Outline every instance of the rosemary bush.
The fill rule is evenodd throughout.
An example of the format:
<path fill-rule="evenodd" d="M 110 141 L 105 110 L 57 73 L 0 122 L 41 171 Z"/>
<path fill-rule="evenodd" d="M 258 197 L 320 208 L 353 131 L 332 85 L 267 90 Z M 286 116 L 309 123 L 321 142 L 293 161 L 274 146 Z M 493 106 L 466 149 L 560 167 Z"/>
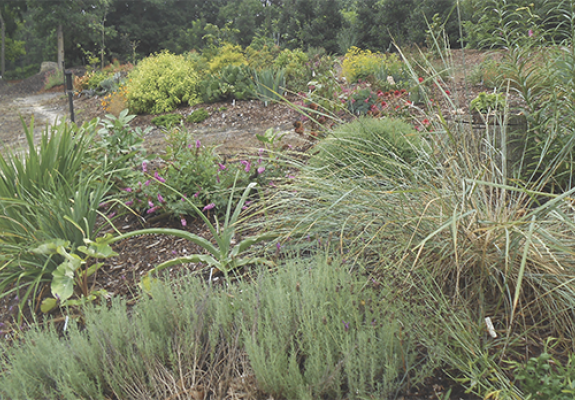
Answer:
<path fill-rule="evenodd" d="M 113 300 L 111 307 L 91 305 L 85 308 L 81 322 L 70 320 L 65 334 L 60 334 L 52 327 L 34 327 L 14 343 L 0 342 L 0 398 L 20 399 L 133 398 L 223 398 L 230 389 L 256 399 L 262 391 L 287 398 L 307 398 L 311 396 L 335 398 L 391 397 L 407 384 L 407 374 L 411 375 L 414 384 L 431 371 L 432 360 L 418 353 L 410 332 L 417 322 L 412 309 L 386 300 L 389 290 L 376 290 L 375 281 L 349 273 L 345 265 L 321 255 L 304 261 L 289 261 L 275 272 L 262 270 L 251 282 L 241 281 L 229 285 L 213 286 L 194 276 L 183 276 L 168 282 L 158 282 L 130 309 L 124 300 Z"/>

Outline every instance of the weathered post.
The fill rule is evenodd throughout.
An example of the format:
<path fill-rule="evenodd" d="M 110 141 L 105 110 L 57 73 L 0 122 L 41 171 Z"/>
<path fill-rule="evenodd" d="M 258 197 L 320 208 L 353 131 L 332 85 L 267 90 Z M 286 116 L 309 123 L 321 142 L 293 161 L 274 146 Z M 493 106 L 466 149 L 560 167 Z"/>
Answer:
<path fill-rule="evenodd" d="M 66 91 L 68 95 L 68 96 L 70 112 L 70 117 L 72 122 L 76 122 L 75 121 L 73 102 L 73 90 L 72 75 L 72 71 L 68 70 L 65 71 Z"/>

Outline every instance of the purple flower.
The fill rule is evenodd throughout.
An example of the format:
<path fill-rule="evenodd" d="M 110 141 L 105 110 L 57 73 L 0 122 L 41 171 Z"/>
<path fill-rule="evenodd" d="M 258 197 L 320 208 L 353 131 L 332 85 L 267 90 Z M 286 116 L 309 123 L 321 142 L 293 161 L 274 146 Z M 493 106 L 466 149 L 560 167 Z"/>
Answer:
<path fill-rule="evenodd" d="M 215 203 L 211 203 L 207 205 L 202 209 L 202 211 L 206 211 L 214 208 L 215 207 Z"/>
<path fill-rule="evenodd" d="M 150 207 L 154 207 L 154 203 L 150 200 L 148 200 L 148 204 Z"/>
<path fill-rule="evenodd" d="M 216 175 L 216 180 L 218 184 L 220 183 L 220 179 L 219 175 Z"/>
<path fill-rule="evenodd" d="M 149 180 L 147 180 L 144 184 L 145 186 L 149 186 L 151 181 Z"/>
<path fill-rule="evenodd" d="M 147 167 L 147 163 L 148 162 L 144 161 L 142 163 L 142 171 L 143 173 L 147 173 L 148 172 Z"/>
<path fill-rule="evenodd" d="M 132 192 L 133 191 L 132 188 L 128 187 L 124 189 L 124 190 L 128 192 Z"/>
<path fill-rule="evenodd" d="M 265 167 L 261 166 L 263 167 L 259 167 L 257 170 L 258 174 L 260 174 L 264 172 L 265 171 Z"/>
<path fill-rule="evenodd" d="M 129 207 L 133 205 L 134 204 L 133 200 L 128 200 L 130 201 L 126 201 L 125 204 L 125 205 Z"/>
<path fill-rule="evenodd" d="M 270 186 L 275 188 L 276 187 L 277 187 L 273 181 L 270 181 L 269 184 Z"/>
<path fill-rule="evenodd" d="M 185 227 L 187 224 L 187 222 L 185 218 L 181 217 L 181 225 Z"/>
<path fill-rule="evenodd" d="M 199 190 L 198 192 L 197 192 L 192 196 L 195 198 L 197 198 L 199 196 L 200 192 Z"/>
<path fill-rule="evenodd" d="M 165 201 L 161 194 L 159 192 L 157 196 L 159 202 L 162 203 L 166 202 Z"/>
<path fill-rule="evenodd" d="M 160 176 L 159 175 L 157 171 L 154 174 L 154 178 L 160 182 L 163 183 L 167 182 L 165 180 L 165 179 Z"/>
<path fill-rule="evenodd" d="M 276 245 L 277 250 L 280 250 L 282 246 L 281 245 L 279 241 Z"/>
<path fill-rule="evenodd" d="M 147 209 L 147 214 L 150 214 L 155 212 L 156 211 L 161 207 L 158 206 L 154 206 L 156 207 L 153 207 L 148 210 Z"/>
<path fill-rule="evenodd" d="M 346 322 L 342 320 L 342 322 L 344 325 L 344 330 L 347 332 L 349 329 L 349 323 Z"/>
<path fill-rule="evenodd" d="M 201 143 L 200 140 L 196 140 L 196 148 L 200 148 L 201 147 Z"/>
<path fill-rule="evenodd" d="M 226 169 L 226 166 L 223 164 L 218 162 L 218 171 L 222 171 Z"/>
<path fill-rule="evenodd" d="M 245 168 L 244 167 L 245 172 L 249 172 L 251 168 L 251 163 L 250 161 L 242 160 L 240 162 Z"/>

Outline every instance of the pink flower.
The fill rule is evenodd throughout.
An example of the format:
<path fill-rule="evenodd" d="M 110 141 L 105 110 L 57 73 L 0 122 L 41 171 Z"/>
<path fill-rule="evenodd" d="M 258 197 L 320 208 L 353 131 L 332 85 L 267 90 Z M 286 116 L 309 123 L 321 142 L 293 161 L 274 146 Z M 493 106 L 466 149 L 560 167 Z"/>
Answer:
<path fill-rule="evenodd" d="M 133 191 L 132 188 L 128 187 L 123 189 L 128 192 L 132 192 Z"/>
<path fill-rule="evenodd" d="M 148 172 L 147 167 L 147 163 L 148 162 L 144 161 L 142 163 L 142 171 L 143 173 L 147 173 Z"/>
<path fill-rule="evenodd" d="M 531 30 L 528 30 L 528 37 L 532 37 L 534 34 L 533 30 L 529 29 Z"/>
<path fill-rule="evenodd" d="M 226 169 L 226 166 L 223 164 L 218 162 L 218 171 L 221 171 Z"/>
<path fill-rule="evenodd" d="M 159 202 L 162 203 L 166 202 L 165 201 L 161 194 L 159 192 L 157 196 Z"/>
<path fill-rule="evenodd" d="M 145 186 L 149 186 L 151 181 L 149 180 L 147 180 L 144 184 Z"/>
<path fill-rule="evenodd" d="M 149 214 L 156 212 L 160 207 L 158 206 L 154 206 L 156 207 L 153 207 L 149 209 L 148 209 L 146 213 Z"/>
<path fill-rule="evenodd" d="M 196 140 L 196 148 L 200 148 L 201 147 L 201 143 L 200 140 Z"/>
<path fill-rule="evenodd" d="M 113 212 L 109 214 L 108 217 L 109 218 L 113 218 L 116 214 L 116 212 Z"/>
<path fill-rule="evenodd" d="M 160 176 L 159 175 L 157 171 L 154 174 L 155 179 L 162 183 L 165 183 L 166 182 L 165 179 Z"/>
<path fill-rule="evenodd" d="M 198 192 L 197 192 L 192 196 L 195 198 L 197 198 L 199 196 L 200 192 L 199 190 Z"/>
<path fill-rule="evenodd" d="M 250 161 L 242 160 L 240 162 L 245 168 L 244 167 L 245 172 L 249 172 L 251 168 L 251 163 Z"/>
<path fill-rule="evenodd" d="M 205 211 L 213 209 L 215 207 L 215 203 L 211 203 L 207 205 L 201 210 L 204 211 Z"/>
<path fill-rule="evenodd" d="M 264 172 L 265 171 L 265 167 L 261 166 L 263 167 L 259 167 L 257 170 L 258 174 L 260 174 Z"/>
<path fill-rule="evenodd" d="M 185 218 L 183 217 L 181 217 L 181 225 L 185 227 L 187 224 L 187 222 Z"/>
<path fill-rule="evenodd" d="M 135 203 L 131 200 L 128 201 L 127 202 L 126 200 L 125 205 L 129 207 L 133 205 Z"/>
<path fill-rule="evenodd" d="M 276 187 L 277 187 L 273 181 L 270 181 L 269 184 L 270 186 L 275 188 Z"/>
<path fill-rule="evenodd" d="M 154 207 L 154 203 L 150 200 L 148 200 L 148 203 L 149 207 Z"/>

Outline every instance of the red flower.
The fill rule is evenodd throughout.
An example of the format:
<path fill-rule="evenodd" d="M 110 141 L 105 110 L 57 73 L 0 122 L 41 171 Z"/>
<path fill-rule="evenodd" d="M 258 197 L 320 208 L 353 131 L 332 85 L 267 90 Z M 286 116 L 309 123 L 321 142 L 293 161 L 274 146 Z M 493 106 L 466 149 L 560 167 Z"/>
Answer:
<path fill-rule="evenodd" d="M 405 94 L 406 93 L 406 89 L 401 89 L 400 93 L 401 91 L 401 94 Z"/>
<path fill-rule="evenodd" d="M 449 95 L 451 94 L 449 90 L 445 90 L 445 92 L 448 96 Z"/>
<path fill-rule="evenodd" d="M 429 126 L 430 122 L 426 117 L 422 122 L 422 124 L 427 126 L 428 124 Z"/>
<path fill-rule="evenodd" d="M 394 93 L 395 96 L 397 97 L 401 96 L 401 92 L 399 90 L 395 90 Z"/>
<path fill-rule="evenodd" d="M 386 101 L 382 101 L 381 104 L 382 108 L 387 108 L 388 106 L 387 102 Z"/>
<path fill-rule="evenodd" d="M 419 77 L 418 80 L 421 84 L 424 80 L 422 77 Z"/>

